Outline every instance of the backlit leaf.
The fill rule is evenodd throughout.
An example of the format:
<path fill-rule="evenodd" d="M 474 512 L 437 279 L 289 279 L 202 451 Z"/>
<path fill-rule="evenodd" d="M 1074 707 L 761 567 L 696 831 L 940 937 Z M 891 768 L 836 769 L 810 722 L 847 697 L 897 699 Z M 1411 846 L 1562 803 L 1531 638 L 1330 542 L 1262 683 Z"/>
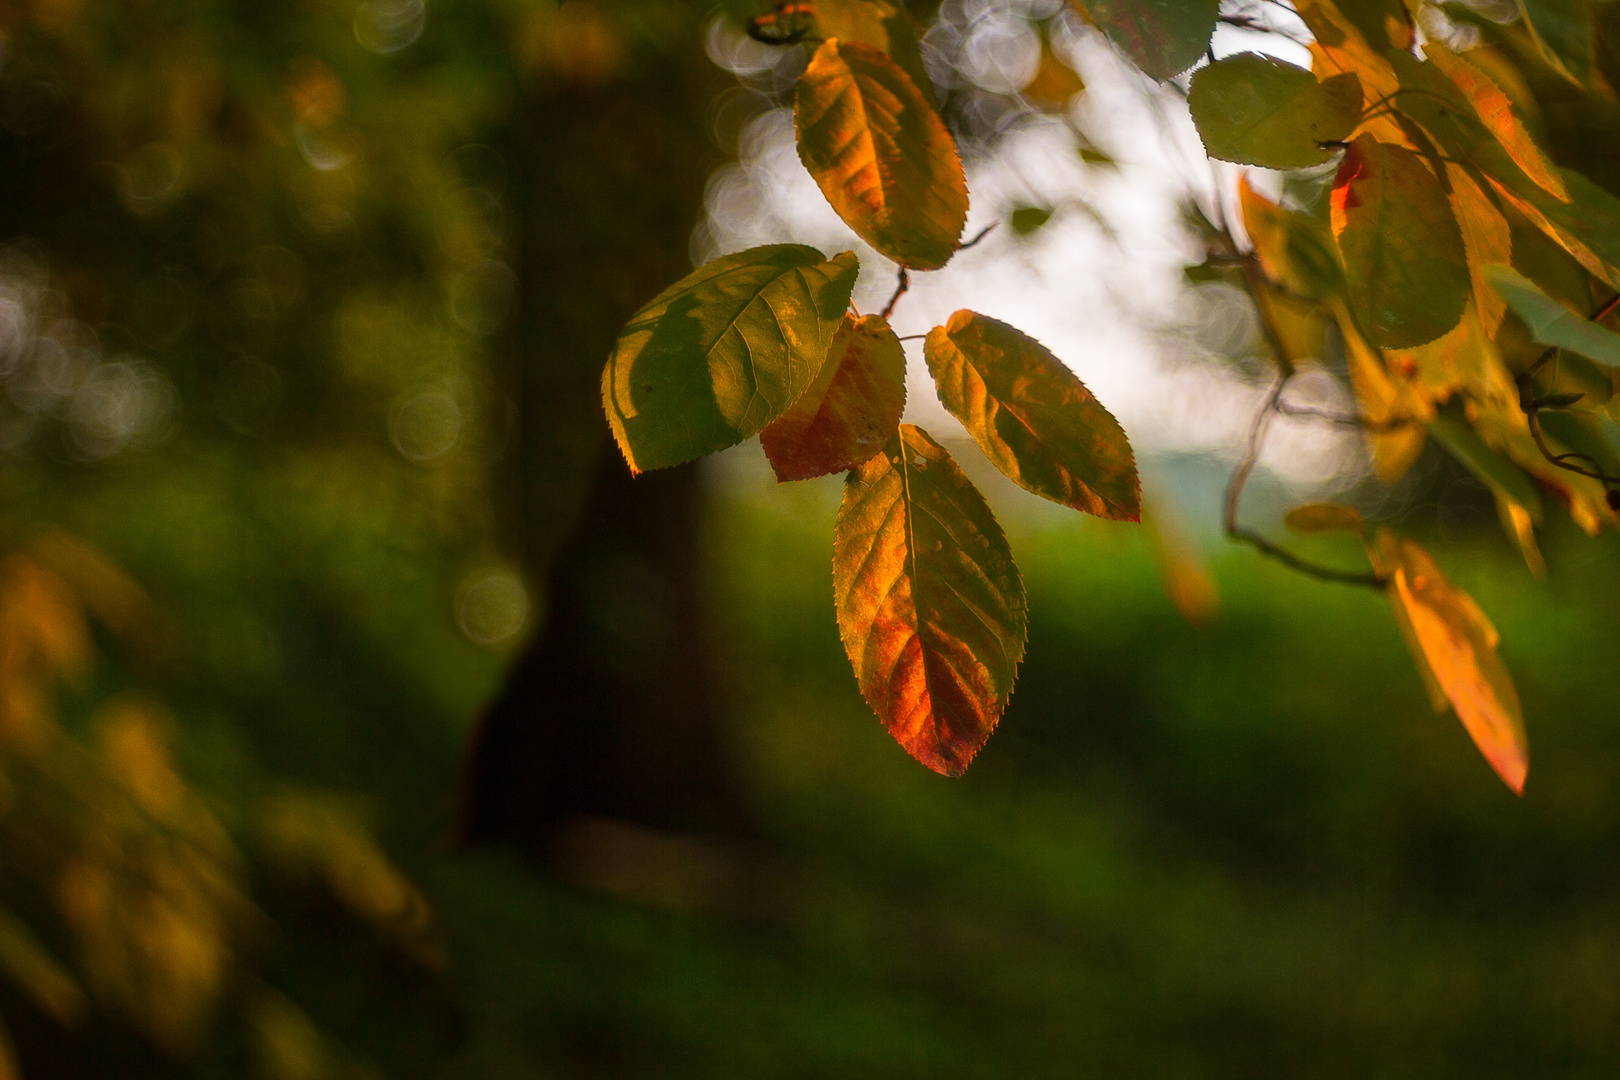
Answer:
<path fill-rule="evenodd" d="M 1500 293 L 1517 316 L 1523 320 L 1537 343 L 1567 349 L 1593 360 L 1610 365 L 1620 365 L 1620 335 L 1606 329 L 1547 296 L 1529 280 L 1510 267 L 1499 263 L 1486 266 L 1483 273 L 1490 285 Z"/>
<path fill-rule="evenodd" d="M 1458 324 L 1471 286 L 1464 243 L 1444 186 L 1418 154 L 1359 135 L 1346 153 L 1335 181 L 1332 198 L 1332 228 L 1344 263 L 1351 304 L 1372 345 L 1401 349 L 1436 339 Z"/>
<path fill-rule="evenodd" d="M 1532 180 L 1561 201 L 1568 201 L 1569 195 L 1561 175 L 1528 133 L 1506 94 L 1482 71 L 1465 59 L 1452 53 L 1437 41 L 1425 44 L 1425 54 L 1462 92 L 1483 124 L 1496 138 L 1512 159 Z"/>
<path fill-rule="evenodd" d="M 1407 382 L 1395 380 L 1385 365 L 1382 355 L 1364 340 L 1342 301 L 1334 301 L 1332 307 L 1344 341 L 1346 366 L 1362 415 L 1373 425 L 1367 431 L 1375 472 L 1385 483 L 1392 483 L 1406 473 L 1421 452 L 1426 438 L 1424 427 L 1415 421 L 1427 418 L 1433 409 Z"/>
<path fill-rule="evenodd" d="M 1364 527 L 1361 515 L 1354 507 L 1333 503 L 1314 503 L 1296 507 L 1288 512 L 1283 523 L 1292 530 L 1302 534 L 1339 531 L 1362 534 Z"/>
<path fill-rule="evenodd" d="M 1009 216 L 1008 222 L 1014 233 L 1020 236 L 1027 236 L 1039 230 L 1049 222 L 1053 214 L 1051 209 L 1038 206 L 1022 206 L 1013 210 Z"/>
<path fill-rule="evenodd" d="M 1594 27 L 1591 13 L 1585 0 L 1520 0 L 1526 23 L 1536 43 L 1549 63 L 1576 83 L 1585 85 L 1590 80 L 1593 62 Z"/>
<path fill-rule="evenodd" d="M 1317 218 L 1282 206 L 1259 194 L 1244 177 L 1239 180 L 1239 196 L 1244 226 L 1266 277 L 1297 296 L 1315 300 L 1342 292 L 1344 288 L 1344 271 L 1327 223 Z"/>
<path fill-rule="evenodd" d="M 1191 67 L 1207 49 L 1214 30 L 1218 11 L 1218 0 L 1074 0 L 1087 16 L 1113 44 L 1149 76 L 1160 81 L 1170 79 Z"/>
<path fill-rule="evenodd" d="M 1445 163 L 1445 170 L 1450 189 L 1451 206 L 1463 238 L 1468 264 L 1472 296 L 1481 321 L 1488 333 L 1494 333 L 1506 311 L 1506 306 L 1501 297 L 1488 285 L 1483 276 L 1483 266 L 1492 263 L 1507 263 L 1512 257 L 1512 233 L 1508 222 L 1502 213 L 1475 181 L 1467 169 L 1452 163 Z"/>
<path fill-rule="evenodd" d="M 1000 471 L 1026 489 L 1067 506 L 1104 517 L 1132 521 L 1140 519 L 1140 485 L 1131 448 L 1121 426 L 1067 367 L 1036 341 L 1005 323 L 961 309 L 943 326 L 933 328 L 925 342 L 925 356 L 943 404 L 968 430 Z"/>
<path fill-rule="evenodd" d="M 1388 590 L 1391 604 L 1407 619 L 1420 654 L 1475 743 L 1502 780 L 1517 794 L 1522 794 L 1528 766 L 1528 750 L 1520 703 L 1509 673 L 1497 655 L 1498 633 L 1470 597 L 1447 580 L 1424 548 L 1409 540 L 1385 540 L 1382 546 L 1391 580 Z"/>
<path fill-rule="evenodd" d="M 864 696 L 896 741 L 919 762 L 946 776 L 959 775 L 988 738 L 1010 694 L 1027 636 L 1024 588 L 1006 539 L 984 501 L 946 452 L 921 429 L 902 424 L 885 450 L 849 474 L 834 535 L 834 591 L 840 633 Z"/>
<path fill-rule="evenodd" d="M 770 245 L 722 257 L 689 274 L 641 309 L 624 328 L 603 373 L 603 404 L 616 441 L 634 472 L 674 465 L 731 446 L 755 434 L 797 400 L 821 371 L 834 335 L 843 318 L 858 270 L 856 256 L 847 252 L 828 261 L 818 250 L 802 245 Z"/>
<path fill-rule="evenodd" d="M 1074 96 L 1085 89 L 1084 82 L 1070 64 L 1053 49 L 1050 42 L 1043 38 L 1040 63 L 1032 80 L 1022 88 L 1022 94 L 1026 99 L 1043 108 L 1054 111 L 1062 110 Z"/>
<path fill-rule="evenodd" d="M 779 481 L 799 480 L 845 471 L 881 451 L 899 422 L 906 398 L 904 349 L 887 322 L 878 316 L 853 317 L 846 315 L 829 349 L 827 361 L 816 381 L 791 407 L 761 432 L 761 444 Z"/>
<path fill-rule="evenodd" d="M 1360 28 L 1329 0 L 1299 0 L 1295 7 L 1315 38 L 1310 47 L 1313 59 L 1312 70 L 1322 81 L 1337 75 L 1352 73 L 1358 77 L 1366 103 L 1388 101 L 1401 88 L 1393 69 L 1384 54 L 1385 45 L 1372 46 Z M 1406 137 L 1398 122 L 1385 111 L 1380 110 L 1362 121 L 1356 132 L 1370 134 L 1382 141 L 1399 145 L 1405 143 Z"/>
<path fill-rule="evenodd" d="M 820 46 L 798 83 L 795 101 L 795 119 L 800 157 L 835 210 L 854 231 L 884 255 L 909 268 L 927 270 L 943 266 L 955 252 L 966 218 L 969 197 L 955 144 L 936 111 L 909 76 L 887 56 L 868 44 L 829 39 Z"/>
<path fill-rule="evenodd" d="M 906 72 L 931 105 L 937 106 L 932 85 L 927 76 L 912 17 L 904 8 L 886 0 L 816 0 L 814 7 L 821 39 L 835 38 L 844 42 L 856 41 L 868 44 L 885 53 Z"/>
<path fill-rule="evenodd" d="M 1208 155 L 1221 160 L 1278 169 L 1306 168 L 1328 162 L 1333 154 L 1318 144 L 1345 139 L 1357 125 L 1363 104 L 1359 79 L 1351 72 L 1320 82 L 1309 71 L 1259 53 L 1241 53 L 1200 68 L 1191 78 L 1188 105 Z"/>

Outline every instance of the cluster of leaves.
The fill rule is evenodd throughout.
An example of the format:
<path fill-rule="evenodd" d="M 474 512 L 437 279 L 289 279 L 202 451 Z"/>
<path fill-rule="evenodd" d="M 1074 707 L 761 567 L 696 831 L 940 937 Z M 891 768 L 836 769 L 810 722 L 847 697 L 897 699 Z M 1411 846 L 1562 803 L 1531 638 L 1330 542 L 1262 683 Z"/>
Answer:
<path fill-rule="evenodd" d="M 1271 24 L 1219 1 L 1077 0 L 1076 9 L 1146 75 L 1182 90 L 1210 158 L 1285 173 L 1280 202 L 1237 179 L 1243 234 L 1211 226 L 1207 272 L 1235 276 L 1252 295 L 1279 373 L 1227 500 L 1227 532 L 1310 573 L 1385 590 L 1437 710 L 1452 706 L 1504 782 L 1521 792 L 1529 760 L 1520 707 L 1488 621 L 1412 539 L 1369 533 L 1350 508 L 1310 506 L 1289 518 L 1303 532 L 1344 527 L 1365 537 L 1371 573 L 1321 569 L 1237 524 L 1241 494 L 1271 413 L 1313 411 L 1284 400 L 1284 385 L 1299 367 L 1342 355 L 1358 414 L 1322 417 L 1364 427 L 1379 478 L 1392 483 L 1410 468 L 1430 436 L 1485 483 L 1532 571 L 1543 569 L 1534 534 L 1550 492 L 1589 534 L 1620 525 L 1620 466 L 1604 433 L 1620 382 L 1620 338 L 1599 325 L 1620 282 L 1620 199 L 1579 173 L 1556 166 L 1533 134 L 1536 107 L 1522 72 L 1537 65 L 1593 101 L 1615 96 L 1597 65 L 1597 20 L 1586 3 L 1529 2 L 1510 25 L 1418 0 L 1300 0 L 1293 10 L 1310 35 L 1311 70 L 1253 51 L 1215 59 L 1210 41 L 1220 22 L 1266 32 Z M 865 697 L 912 756 L 946 774 L 958 773 L 989 734 L 1005 702 L 1024 641 L 1023 593 L 999 528 L 943 449 L 923 431 L 902 424 L 904 355 L 885 319 L 849 308 L 856 257 L 775 245 L 717 259 L 657 297 L 628 324 L 603 376 L 604 404 L 617 441 L 634 471 L 680 463 L 757 435 L 782 481 L 850 470 L 834 543 L 838 622 Z M 752 25 L 759 40 L 817 45 L 794 97 L 799 156 L 835 210 L 863 240 L 906 271 L 940 269 L 959 248 L 968 202 L 954 142 L 939 117 L 906 14 L 878 0 L 784 4 Z M 1130 448 L 1117 423 L 1051 353 L 1009 326 L 964 310 L 927 335 L 925 355 L 941 399 L 1002 471 L 1027 489 L 1090 514 L 1137 521 L 1138 485 Z"/>
<path fill-rule="evenodd" d="M 672 466 L 758 436 L 780 481 L 848 472 L 833 542 L 836 609 L 843 640 L 863 693 L 892 735 L 914 758 L 946 776 L 960 773 L 989 736 L 1010 693 L 1026 637 L 1025 595 L 1007 540 L 981 496 L 943 447 L 921 428 L 900 423 L 906 395 L 904 348 L 883 314 L 860 315 L 849 303 L 860 267 L 852 251 L 830 258 L 804 245 L 768 245 L 719 258 L 676 283 L 640 310 L 625 328 L 603 374 L 603 402 L 615 437 L 633 471 Z M 794 109 L 800 158 L 838 214 L 868 244 L 907 272 L 940 270 L 961 247 L 969 200 L 958 150 L 936 108 L 907 15 L 885 4 L 786 5 L 754 23 L 757 38 L 799 41 L 814 28 L 819 44 L 796 86 Z M 1002 472 L 1027 490 L 1078 510 L 1120 520 L 1140 519 L 1140 490 L 1132 450 L 1119 424 L 1064 364 L 1032 338 L 994 319 L 964 309 L 927 334 L 924 352 L 941 400 Z"/>

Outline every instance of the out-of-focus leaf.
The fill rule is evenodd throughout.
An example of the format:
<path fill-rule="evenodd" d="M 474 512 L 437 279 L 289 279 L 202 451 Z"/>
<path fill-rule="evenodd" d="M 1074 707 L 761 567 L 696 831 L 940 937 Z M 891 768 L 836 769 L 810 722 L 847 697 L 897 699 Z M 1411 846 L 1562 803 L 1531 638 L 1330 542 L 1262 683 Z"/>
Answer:
<path fill-rule="evenodd" d="M 1093 144 L 1083 133 L 1076 130 L 1074 134 L 1076 152 L 1084 164 L 1107 168 L 1117 168 L 1118 164 L 1113 157 Z"/>
<path fill-rule="evenodd" d="M 819 251 L 803 245 L 770 245 L 722 257 L 689 274 L 641 309 L 624 328 L 603 373 L 603 405 L 616 440 L 633 472 L 675 465 L 736 444 L 758 432 L 797 400 L 822 370 L 830 343 L 845 314 L 859 265 L 851 252 L 827 260 Z"/>
<path fill-rule="evenodd" d="M 1620 336 L 1548 297 L 1529 280 L 1508 266 L 1498 263 L 1485 266 L 1483 273 L 1490 285 L 1501 294 L 1513 311 L 1527 325 L 1536 343 L 1567 349 L 1604 364 L 1620 366 Z"/>
<path fill-rule="evenodd" d="M 1272 345 L 1279 354 L 1275 358 L 1281 368 L 1291 370 L 1301 362 L 1322 359 L 1326 324 L 1319 305 L 1287 295 L 1259 274 L 1247 274 L 1246 279 L 1263 326 Z"/>
<path fill-rule="evenodd" d="M 0 973 L 11 985 L 20 990 L 43 1012 L 65 1026 L 75 1025 L 84 1014 L 86 1006 L 85 995 L 74 978 L 37 940 L 25 924 L 8 909 L 0 906 Z"/>
<path fill-rule="evenodd" d="M 882 450 L 900 419 L 906 398 L 904 348 L 885 320 L 875 315 L 857 319 L 846 315 L 829 349 L 828 359 L 816 381 L 791 407 L 761 432 L 761 444 L 779 481 L 801 480 L 847 470 Z"/>
<path fill-rule="evenodd" d="M 1380 549 L 1391 579 L 1388 591 L 1391 604 L 1408 621 L 1416 649 L 1474 741 L 1500 778 L 1517 794 L 1522 794 L 1529 761 L 1520 703 L 1508 671 L 1495 652 L 1499 639 L 1494 627 L 1468 595 L 1448 581 L 1426 551 L 1412 540 L 1396 540 L 1382 535 Z"/>
<path fill-rule="evenodd" d="M 1585 86 L 1591 79 L 1594 54 L 1594 26 L 1591 12 L 1586 0 L 1519 0 L 1526 24 L 1548 63 L 1575 83 Z"/>
<path fill-rule="evenodd" d="M 1425 45 L 1425 54 L 1457 87 L 1467 99 L 1481 121 L 1519 167 L 1537 184 L 1561 201 L 1568 202 L 1569 193 L 1561 175 L 1535 142 L 1514 110 L 1508 97 L 1487 75 L 1464 58 L 1453 54 L 1437 41 Z"/>
<path fill-rule="evenodd" d="M 907 74 L 882 52 L 865 43 L 828 40 L 820 46 L 798 83 L 794 104 L 799 156 L 835 210 L 854 231 L 884 255 L 909 268 L 927 270 L 942 267 L 954 253 L 967 218 L 968 196 L 957 148 L 936 111 Z"/>
<path fill-rule="evenodd" d="M 1516 185 L 1499 179 L 1500 169 L 1487 174 L 1493 189 L 1510 205 L 1526 217 L 1534 226 L 1564 249 L 1589 273 L 1613 287 L 1620 287 L 1620 201 L 1576 173 L 1560 170 L 1571 193 L 1570 203 L 1561 203 L 1528 181 Z"/>
<path fill-rule="evenodd" d="M 1472 293 L 1476 309 L 1487 332 L 1493 335 L 1507 309 L 1499 294 L 1489 287 L 1483 276 L 1483 267 L 1489 263 L 1508 262 L 1512 255 L 1512 232 L 1506 218 L 1465 168 L 1451 163 L 1445 163 L 1446 177 L 1450 187 L 1450 203 L 1464 241 Z"/>
<path fill-rule="evenodd" d="M 1289 292 L 1308 299 L 1321 299 L 1344 291 L 1344 272 L 1327 223 L 1313 216 L 1285 208 L 1256 192 L 1245 177 L 1239 181 L 1239 196 L 1244 226 L 1267 278 L 1278 283 Z"/>
<path fill-rule="evenodd" d="M 834 38 L 844 42 L 856 41 L 868 44 L 884 52 L 905 71 L 932 106 L 937 106 L 932 84 L 927 75 L 912 18 L 904 8 L 884 0 L 816 0 L 815 7 L 818 28 L 823 39 Z"/>
<path fill-rule="evenodd" d="M 1043 39 L 1040 63 L 1034 77 L 1022 90 L 1023 97 L 1047 110 L 1057 111 L 1065 108 L 1073 97 L 1086 89 L 1083 80 L 1068 62 L 1054 51 L 1049 40 Z"/>
<path fill-rule="evenodd" d="M 1510 396 L 1517 393 L 1511 389 L 1511 379 L 1502 368 L 1500 357 L 1474 306 L 1470 300 L 1458 325 L 1434 341 L 1407 350 L 1389 350 L 1385 351 L 1386 366 L 1393 371 L 1410 372 L 1416 388 L 1423 396 L 1436 401 L 1446 400 L 1461 389 L 1477 396 L 1494 391 L 1499 377 L 1506 379 Z"/>
<path fill-rule="evenodd" d="M 21 1076 L 16 1060 L 14 1047 L 9 1030 L 5 1024 L 3 1017 L 0 1017 L 0 1080 L 21 1080 Z"/>
<path fill-rule="evenodd" d="M 1416 153 L 1360 135 L 1346 153 L 1335 181 L 1332 203 L 1332 227 L 1345 267 L 1350 301 L 1372 344 L 1394 348 L 1412 347 L 1440 337 L 1460 321 L 1470 286 L 1465 245 L 1443 184 Z"/>
<path fill-rule="evenodd" d="M 1050 208 L 1035 206 L 1022 206 L 1013 210 L 1009 216 L 1008 222 L 1014 233 L 1020 236 L 1027 236 L 1039 230 L 1047 224 L 1053 215 Z"/>
<path fill-rule="evenodd" d="M 1306 168 L 1328 162 L 1334 154 L 1318 144 L 1343 140 L 1356 126 L 1363 106 L 1360 82 L 1353 72 L 1318 81 L 1309 71 L 1262 54 L 1242 52 L 1201 68 L 1191 77 L 1188 105 L 1208 155 L 1222 160 L 1276 169 Z"/>
<path fill-rule="evenodd" d="M 1071 371 L 1039 343 L 1009 325 L 963 309 L 928 334 L 924 353 L 942 403 L 969 431 L 993 463 L 1020 486 L 1063 505 L 1108 518 L 1136 521 L 1140 518 L 1140 484 L 1131 447 L 1121 426 Z"/>
<path fill-rule="evenodd" d="M 1411 386 L 1392 377 L 1378 351 L 1373 349 L 1360 334 L 1342 301 L 1334 301 L 1332 307 L 1344 341 L 1346 366 L 1363 416 L 1374 425 L 1367 431 L 1375 472 L 1385 483 L 1392 483 L 1404 475 L 1421 452 L 1426 438 L 1423 424 L 1411 421 L 1424 420 L 1432 413 L 1432 405 L 1417 394 Z"/>
<path fill-rule="evenodd" d="M 1533 577 L 1539 580 L 1546 578 L 1546 565 L 1535 536 L 1535 522 L 1528 509 L 1497 494 L 1495 501 L 1499 517 L 1504 531 L 1520 552 Z"/>
<path fill-rule="evenodd" d="M 1338 531 L 1348 532 L 1359 535 L 1364 531 L 1364 525 L 1360 514 L 1354 507 L 1333 503 L 1314 503 L 1295 507 L 1284 517 L 1284 524 L 1293 531 L 1303 534 Z"/>
<path fill-rule="evenodd" d="M 1337 0 L 1337 7 L 1341 17 L 1357 28 L 1364 39 L 1376 50 L 1395 49 L 1409 49 L 1413 44 L 1415 33 L 1412 18 L 1401 0 Z"/>
<path fill-rule="evenodd" d="M 885 450 L 850 473 L 836 523 L 834 542 L 834 590 L 840 633 L 864 695 L 895 740 L 918 761 L 945 776 L 959 775 L 988 738 L 1007 701 L 1023 651 L 1027 628 L 1024 589 L 1006 539 L 986 504 L 944 449 L 919 428 L 903 424 Z"/>
<path fill-rule="evenodd" d="M 1196 548 L 1188 539 L 1180 523 L 1181 516 L 1174 504 L 1162 493 L 1149 499 L 1144 493 L 1142 521 L 1153 549 L 1161 580 L 1168 599 L 1182 617 L 1192 626 L 1204 626 L 1213 620 L 1219 611 L 1220 597 L 1214 578 Z"/>
<path fill-rule="evenodd" d="M 1538 491 L 1530 478 L 1509 459 L 1492 449 L 1465 420 L 1448 409 L 1429 420 L 1429 431 L 1445 449 L 1491 489 L 1495 495 L 1523 508 L 1532 521 L 1539 522 L 1542 516 L 1541 502 Z"/>
<path fill-rule="evenodd" d="M 1073 0 L 1112 43 L 1150 77 L 1163 82 L 1189 69 L 1206 50 L 1212 37 L 1218 12 L 1218 0 Z"/>
<path fill-rule="evenodd" d="M 1321 79 L 1348 73 L 1357 75 L 1366 102 L 1389 101 L 1401 86 L 1390 63 L 1385 57 L 1384 46 L 1372 47 L 1360 28 L 1329 0 L 1299 0 L 1295 7 L 1315 38 L 1310 47 L 1313 59 L 1312 71 Z M 1399 145 L 1406 143 L 1406 136 L 1395 118 L 1380 109 L 1379 114 L 1366 118 L 1356 130 L 1373 136 L 1381 141 Z"/>

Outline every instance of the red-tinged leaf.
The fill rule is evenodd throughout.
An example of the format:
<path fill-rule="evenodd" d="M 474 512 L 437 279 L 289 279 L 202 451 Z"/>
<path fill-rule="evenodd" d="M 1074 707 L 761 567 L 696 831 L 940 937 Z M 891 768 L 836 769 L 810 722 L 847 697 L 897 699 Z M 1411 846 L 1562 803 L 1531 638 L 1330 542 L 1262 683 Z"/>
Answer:
<path fill-rule="evenodd" d="M 945 325 L 932 329 L 925 342 L 925 356 L 943 404 L 967 429 L 994 464 L 1012 480 L 1034 493 L 1073 508 L 1107 518 L 1137 522 L 1141 513 L 1140 484 L 1131 448 L 1122 427 L 1067 367 L 1036 341 L 1005 323 L 961 309 Z"/>
<path fill-rule="evenodd" d="M 1361 135 L 1347 151 L 1334 184 L 1331 203 L 1332 230 L 1344 263 L 1350 301 L 1359 323 L 1373 345 L 1389 348 L 1409 348 L 1441 337 L 1460 321 L 1470 288 L 1466 248 L 1444 186 L 1417 153 Z"/>
<path fill-rule="evenodd" d="M 844 223 L 885 256 L 911 269 L 930 270 L 943 266 L 955 253 L 968 209 L 967 189 L 957 149 L 941 118 L 914 82 L 890 57 L 868 44 L 828 39 L 820 46 L 797 84 L 795 120 L 800 158 Z"/>
<path fill-rule="evenodd" d="M 1006 705 L 1023 652 L 1027 626 L 1024 589 L 1005 536 L 982 498 L 942 447 L 919 428 L 902 424 L 884 451 L 849 473 L 834 535 L 834 590 L 840 633 L 865 698 L 900 745 L 919 762 L 946 776 L 959 775 L 988 738 Z"/>
<path fill-rule="evenodd" d="M 1482 71 L 1464 58 L 1452 53 L 1439 43 L 1431 41 L 1425 45 L 1425 54 L 1457 87 L 1467 99 L 1482 122 L 1512 159 L 1533 181 L 1562 202 L 1570 201 L 1568 189 L 1560 173 L 1532 138 L 1515 111 L 1508 96 Z"/>
<path fill-rule="evenodd" d="M 1471 598 L 1447 579 L 1424 549 L 1410 540 L 1391 540 L 1387 535 L 1380 538 L 1381 557 L 1391 578 L 1389 593 L 1391 605 L 1407 620 L 1416 650 L 1475 743 L 1497 774 L 1517 794 L 1522 794 L 1528 766 L 1528 749 L 1520 703 L 1511 678 L 1495 651 L 1500 637 L 1493 626 Z"/>
<path fill-rule="evenodd" d="M 846 471 L 882 450 L 898 424 L 905 404 L 905 359 L 901 343 L 885 320 L 878 316 L 846 317 L 834 338 L 820 376 L 795 404 L 761 432 L 761 444 L 779 481 L 801 480 Z"/>

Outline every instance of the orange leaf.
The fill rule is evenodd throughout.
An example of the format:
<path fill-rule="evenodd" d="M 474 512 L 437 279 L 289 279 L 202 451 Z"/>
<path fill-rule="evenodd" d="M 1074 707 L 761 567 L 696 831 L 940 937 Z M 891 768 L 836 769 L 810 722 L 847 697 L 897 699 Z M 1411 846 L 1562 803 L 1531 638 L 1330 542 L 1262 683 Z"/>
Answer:
<path fill-rule="evenodd" d="M 879 452 L 898 424 L 906 398 L 904 348 L 885 320 L 878 316 L 853 317 L 846 315 L 834 338 L 818 379 L 791 407 L 761 432 L 761 443 L 779 481 L 801 480 L 847 470 Z"/>
<path fill-rule="evenodd" d="M 1408 621 L 1415 647 L 1477 746 L 1501 779 L 1517 794 L 1522 794 L 1528 767 L 1528 750 L 1520 703 L 1508 671 L 1495 653 L 1499 638 L 1493 625 L 1468 595 L 1449 582 L 1425 550 L 1410 540 L 1393 540 L 1385 533 L 1379 540 L 1392 579 L 1388 590 L 1392 607 Z"/>
<path fill-rule="evenodd" d="M 1436 41 L 1425 44 L 1425 54 L 1462 92 L 1488 130 L 1496 137 L 1513 161 L 1538 185 L 1563 202 L 1570 202 L 1570 196 L 1563 178 L 1531 136 L 1513 109 L 1510 99 L 1487 75 L 1465 59 L 1454 54 Z"/>
<path fill-rule="evenodd" d="M 1005 537 L 984 501 L 943 448 L 917 427 L 901 424 L 885 450 L 849 473 L 834 533 L 834 591 L 840 633 L 863 694 L 891 735 L 918 761 L 945 776 L 959 775 L 986 741 L 1007 702 L 1023 651 L 1027 628 L 1024 589 Z"/>

